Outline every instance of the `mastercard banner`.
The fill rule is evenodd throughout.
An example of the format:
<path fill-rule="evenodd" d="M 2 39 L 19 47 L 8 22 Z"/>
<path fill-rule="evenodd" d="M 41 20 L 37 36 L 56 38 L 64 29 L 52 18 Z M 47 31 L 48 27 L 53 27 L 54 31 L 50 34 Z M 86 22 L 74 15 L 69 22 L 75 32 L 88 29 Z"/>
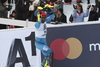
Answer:
<path fill-rule="evenodd" d="M 58 27 L 48 28 L 47 41 L 47 42 L 52 50 L 54 51 L 54 67 L 100 67 L 100 24 L 89 24 L 85 25 L 81 25 L 71 26 Z"/>

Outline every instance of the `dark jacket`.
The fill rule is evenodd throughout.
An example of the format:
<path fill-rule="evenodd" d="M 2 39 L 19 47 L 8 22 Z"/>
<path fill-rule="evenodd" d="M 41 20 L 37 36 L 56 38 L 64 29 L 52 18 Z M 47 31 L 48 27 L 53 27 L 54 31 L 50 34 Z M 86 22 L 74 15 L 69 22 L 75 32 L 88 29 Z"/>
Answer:
<path fill-rule="evenodd" d="M 0 1 L 0 18 L 7 18 L 8 13 L 6 7 L 7 6 L 4 6 Z"/>
<path fill-rule="evenodd" d="M 89 17 L 88 21 L 97 21 L 98 19 L 98 13 L 95 11 L 90 11 Z"/>
<path fill-rule="evenodd" d="M 28 19 L 29 8 L 29 4 L 27 2 L 26 6 L 22 1 L 18 1 L 20 2 L 16 3 L 15 9 L 16 11 L 16 15 L 15 19 L 22 20 L 24 20 Z"/>
<path fill-rule="evenodd" d="M 64 16 L 63 9 L 59 9 L 59 10 L 62 14 L 61 17 L 57 18 L 55 14 L 54 22 L 55 21 L 62 22 L 63 23 L 67 23 L 67 18 L 65 14 Z"/>
<path fill-rule="evenodd" d="M 72 13 L 69 18 L 69 20 L 72 24 L 73 21 L 73 18 Z"/>
<path fill-rule="evenodd" d="M 65 15 L 64 14 L 63 12 L 61 18 L 59 18 L 59 21 L 65 23 L 67 23 L 67 19 Z"/>

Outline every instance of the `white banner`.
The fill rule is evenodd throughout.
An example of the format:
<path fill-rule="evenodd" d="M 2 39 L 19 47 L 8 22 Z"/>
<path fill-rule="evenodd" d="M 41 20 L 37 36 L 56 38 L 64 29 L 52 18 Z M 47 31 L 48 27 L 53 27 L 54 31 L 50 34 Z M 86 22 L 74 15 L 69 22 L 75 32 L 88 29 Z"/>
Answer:
<path fill-rule="evenodd" d="M 11 62 L 12 57 L 8 58 L 9 54 L 11 57 L 10 53 L 10 49 L 12 53 L 13 51 L 11 49 L 11 45 L 15 43 L 14 42 L 16 38 L 21 40 L 23 47 L 24 45 L 25 52 L 29 62 L 30 66 L 28 67 L 40 67 L 41 59 L 41 54 L 39 50 L 37 48 L 36 51 L 36 55 L 32 56 L 32 45 L 34 45 L 34 42 L 31 41 L 33 41 L 32 38 L 32 36 L 34 40 L 34 35 L 31 34 L 34 33 L 34 29 L 32 28 L 28 29 L 22 29 L 8 30 L 1 30 L 0 33 L 0 67 L 8 67 L 7 64 L 7 63 Z M 14 67 L 23 67 L 23 66 L 22 62 L 16 63 L 16 61 Z M 21 57 L 19 53 L 19 51 L 17 51 L 16 59 L 17 58 L 19 57 L 20 59 Z M 11 60 L 8 60 L 9 59 Z"/>

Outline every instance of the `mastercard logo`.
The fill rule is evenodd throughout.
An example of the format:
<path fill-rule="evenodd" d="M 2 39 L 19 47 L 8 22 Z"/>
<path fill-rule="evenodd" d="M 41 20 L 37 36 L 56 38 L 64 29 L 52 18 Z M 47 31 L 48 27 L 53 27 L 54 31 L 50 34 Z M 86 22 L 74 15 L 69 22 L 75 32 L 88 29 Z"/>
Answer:
<path fill-rule="evenodd" d="M 52 42 L 50 46 L 50 47 L 54 52 L 54 58 L 57 60 L 62 60 L 66 58 L 70 59 L 74 59 L 78 58 L 81 54 L 83 49 L 82 46 L 81 42 L 76 38 L 72 38 L 74 37 L 70 38 L 69 38 L 65 40 L 63 39 L 57 39 Z"/>

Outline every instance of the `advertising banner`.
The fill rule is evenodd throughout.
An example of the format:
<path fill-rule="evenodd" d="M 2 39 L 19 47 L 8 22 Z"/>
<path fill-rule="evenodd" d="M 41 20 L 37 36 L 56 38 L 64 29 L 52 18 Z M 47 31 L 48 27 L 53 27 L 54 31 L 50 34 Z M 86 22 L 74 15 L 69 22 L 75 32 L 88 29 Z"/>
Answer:
<path fill-rule="evenodd" d="M 77 24 L 70 26 L 56 26 L 55 24 L 55 28 L 52 24 L 52 27 L 48 27 L 47 36 L 47 43 L 54 52 L 54 67 L 100 67 L 100 35 L 99 37 L 100 31 L 100 25 L 99 23 L 97 24 L 91 24 L 77 25 Z M 0 66 L 3 67 L 40 67 L 41 59 L 41 54 L 39 50 L 37 49 L 36 48 L 34 44 L 35 38 L 34 29 L 32 28 L 27 28 L 25 29 L 4 30 L 0 30 Z"/>
<path fill-rule="evenodd" d="M 69 26 L 53 27 L 48 29 L 47 40 L 47 42 L 52 50 L 54 51 L 54 67 L 100 67 L 100 24 L 89 24 L 85 25 L 81 25 Z"/>
<path fill-rule="evenodd" d="M 41 59 L 41 54 L 39 50 L 37 49 L 36 48 L 34 44 L 35 38 L 34 29 L 32 28 L 33 29 L 29 28 L 31 29 L 22 29 L 6 30 L 1 30 L 0 33 L 0 67 L 40 67 Z"/>

